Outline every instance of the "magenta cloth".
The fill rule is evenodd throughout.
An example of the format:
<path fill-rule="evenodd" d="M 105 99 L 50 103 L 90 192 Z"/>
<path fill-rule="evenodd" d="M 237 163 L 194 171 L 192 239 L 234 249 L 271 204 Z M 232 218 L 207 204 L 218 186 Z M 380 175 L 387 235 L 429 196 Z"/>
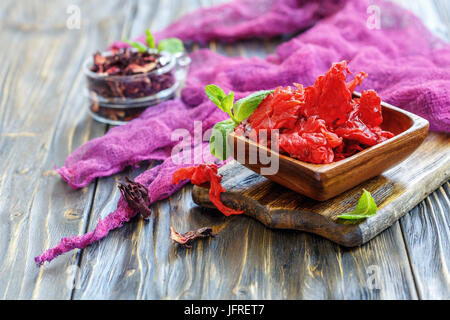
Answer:
<path fill-rule="evenodd" d="M 204 42 L 211 40 L 235 41 L 243 38 L 272 36 L 301 30 L 312 25 L 309 30 L 280 45 L 275 52 L 266 59 L 254 58 L 231 58 L 222 56 L 208 50 L 200 50 L 191 54 L 192 62 L 186 85 L 181 97 L 148 109 L 138 118 L 125 125 L 111 129 L 106 135 L 88 142 L 73 152 L 58 171 L 72 187 L 79 188 L 88 185 L 94 178 L 107 176 L 118 172 L 127 166 L 149 159 L 164 160 L 161 165 L 143 173 L 135 180 L 148 187 L 152 202 L 168 197 L 180 187 L 171 185 L 171 174 L 178 168 L 189 164 L 174 164 L 170 155 L 177 141 L 172 141 L 171 134 L 176 129 L 185 129 L 187 133 L 192 133 L 195 121 L 202 121 L 202 133 L 227 116 L 206 99 L 204 85 L 214 83 L 228 91 L 233 90 L 238 98 L 257 90 L 289 85 L 294 82 L 310 85 L 336 61 L 348 60 L 351 72 L 366 71 L 369 76 L 357 90 L 375 89 L 385 101 L 418 114 L 429 120 L 431 130 L 450 132 L 450 46 L 431 34 L 417 17 L 394 4 L 381 1 L 364 1 L 358 0 L 336 1 L 252 0 L 234 2 L 213 8 L 199 10 L 183 18 L 157 35 L 158 39 L 175 36 L 185 40 Z M 40 264 L 74 248 L 82 248 L 106 236 L 109 231 L 120 226 L 137 214 L 120 198 L 117 210 L 102 220 L 94 230 L 81 237 L 65 238 L 53 249 L 36 258 L 36 262 Z M 379 7 L 380 28 L 370 28 L 367 10 L 370 5 Z M 198 148 L 203 144 L 193 143 Z M 205 156 L 210 157 L 206 149 Z"/>
<path fill-rule="evenodd" d="M 180 152 L 180 156 L 173 158 L 169 157 L 161 164 L 153 168 L 148 170 L 136 177 L 135 181 L 147 186 L 151 203 L 168 197 L 184 185 L 187 182 L 182 182 L 176 185 L 172 184 L 170 180 L 174 172 L 181 167 L 208 162 L 210 163 L 216 161 L 209 151 L 209 143 L 202 143 L 193 148 L 191 152 Z M 50 261 L 56 257 L 75 248 L 82 249 L 89 245 L 103 238 L 112 230 L 120 227 L 131 219 L 136 216 L 137 212 L 129 207 L 126 201 L 121 197 L 118 202 L 117 209 L 98 222 L 94 230 L 87 233 L 81 236 L 77 236 L 61 239 L 57 246 L 48 250 L 41 255 L 35 258 L 35 262 L 40 266 L 46 261 Z"/>

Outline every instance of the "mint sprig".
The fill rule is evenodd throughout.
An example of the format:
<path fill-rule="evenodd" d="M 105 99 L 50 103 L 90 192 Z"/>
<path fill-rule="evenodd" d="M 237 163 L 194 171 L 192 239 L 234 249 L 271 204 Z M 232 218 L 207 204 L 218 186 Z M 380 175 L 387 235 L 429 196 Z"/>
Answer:
<path fill-rule="evenodd" d="M 364 219 L 376 215 L 378 209 L 374 199 L 369 191 L 363 189 L 363 192 L 354 210 L 350 212 L 340 215 L 336 218 L 349 220 L 353 220 Z"/>
<path fill-rule="evenodd" d="M 123 41 L 135 48 L 141 52 L 146 52 L 150 49 L 157 49 L 158 52 L 165 51 L 174 54 L 174 53 L 183 52 L 185 49 L 183 43 L 180 39 L 176 38 L 169 38 L 159 41 L 158 46 L 156 46 L 154 38 L 150 30 L 145 30 L 146 38 L 146 43 L 144 44 L 140 42 L 132 41 L 126 39 Z"/>
<path fill-rule="evenodd" d="M 224 160 L 228 158 L 230 154 L 230 147 L 228 143 L 228 134 L 233 131 L 236 126 L 242 121 L 248 118 L 252 114 L 267 95 L 273 92 L 273 90 L 265 90 L 259 91 L 239 100 L 234 103 L 234 94 L 231 90 L 227 96 L 224 91 L 218 86 L 212 84 L 206 86 L 205 89 L 206 94 L 211 101 L 219 108 L 230 116 L 230 118 L 217 123 L 213 128 L 210 140 L 210 151 L 217 159 Z"/>
<path fill-rule="evenodd" d="M 223 90 L 219 87 L 215 85 L 207 85 L 205 88 L 205 92 L 210 100 L 220 109 L 228 114 L 233 121 L 237 124 L 240 124 L 234 117 L 232 112 L 234 100 L 234 94 L 231 90 L 227 96 Z"/>
<path fill-rule="evenodd" d="M 156 48 L 155 43 L 154 37 L 153 36 L 150 31 L 151 30 L 147 30 L 145 31 L 146 37 L 146 43 L 149 49 L 154 49 Z"/>

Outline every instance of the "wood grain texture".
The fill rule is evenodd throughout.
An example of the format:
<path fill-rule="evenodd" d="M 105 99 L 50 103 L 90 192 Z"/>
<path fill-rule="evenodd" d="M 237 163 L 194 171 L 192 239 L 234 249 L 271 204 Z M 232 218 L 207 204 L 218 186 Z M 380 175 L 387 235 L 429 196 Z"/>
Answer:
<path fill-rule="evenodd" d="M 430 196 L 416 207 L 406 216 L 401 221 L 401 228 L 404 235 L 408 254 L 411 264 L 419 294 L 421 299 L 450 299 L 450 271 L 449 267 L 450 257 L 450 189 L 450 183 L 446 182 Z"/>
<path fill-rule="evenodd" d="M 81 251 L 68 253 L 41 269 L 35 268 L 33 257 L 62 237 L 91 230 L 97 220 L 115 209 L 118 193 L 115 182 L 124 175 L 136 175 L 150 165 L 144 164 L 132 174 L 128 171 L 99 181 L 82 190 L 71 190 L 52 171 L 54 165 L 60 166 L 69 153 L 87 140 L 105 133 L 105 126 L 92 121 L 87 115 L 81 94 L 83 86 L 79 64 L 96 49 L 102 49 L 113 40 L 136 36 L 149 26 L 157 30 L 167 25 L 180 16 L 201 6 L 210 6 L 227 0 L 177 0 L 75 1 L 80 5 L 82 16 L 81 30 L 68 30 L 64 27 L 65 5 L 73 1 L 40 1 L 40 7 L 32 6 L 33 0 L 1 0 L 0 5 L 0 40 L 26 55 L 24 60 L 12 50 L 0 50 L 0 81 L 0 184 L 0 298 L 13 299 L 27 298 L 90 299 L 224 298 L 325 299 L 408 299 L 439 297 L 448 297 L 448 255 L 439 252 L 448 248 L 449 239 L 441 225 L 448 210 L 448 186 L 444 187 L 445 193 L 437 190 L 421 204 L 420 214 L 413 212 L 367 244 L 353 249 L 346 249 L 313 235 L 289 230 L 272 230 L 246 216 L 226 218 L 215 210 L 198 208 L 192 201 L 190 186 L 185 187 L 169 199 L 153 205 L 155 216 L 148 222 L 136 220 L 113 232 L 103 241 Z M 268 41 L 245 40 L 230 47 L 212 42 L 209 47 L 227 55 L 262 56 L 273 51 L 286 37 Z M 221 232 L 217 237 L 196 243 L 190 251 L 173 246 L 169 238 L 170 223 L 180 232 L 208 225 Z M 51 2 L 63 3 L 63 14 Z M 404 223 L 409 218 L 408 230 Z M 430 222 L 423 227 L 422 221 Z"/>
<path fill-rule="evenodd" d="M 0 271 L 0 297 L 4 299 L 67 299 L 71 297 L 78 256 L 74 255 L 65 260 L 55 261 L 53 269 L 38 269 L 34 263 L 33 258 L 65 235 L 81 233 L 85 230 L 96 183 L 77 192 L 60 180 L 53 169 L 54 165 L 61 165 L 74 148 L 95 137 L 104 134 L 105 128 L 86 117 L 84 100 L 81 94 L 83 87 L 82 76 L 79 71 L 82 61 L 100 44 L 105 45 L 120 35 L 124 19 L 120 13 L 115 20 L 98 20 L 98 16 L 90 16 L 88 10 L 81 6 L 86 25 L 84 31 L 65 29 L 66 9 L 70 2 L 62 0 L 54 10 L 64 10 L 55 13 L 63 23 L 40 25 L 39 21 L 49 14 L 47 5 L 29 1 L 29 9 L 36 20 L 21 19 L 14 1 L 1 2 L 6 18 L 2 20 L 0 39 L 14 50 L 2 50 L 1 78 L 0 123 L 1 174 L 0 179 L 0 250 L 1 254 Z M 114 17 L 120 1 L 111 1 L 102 7 L 105 14 Z M 24 0 L 21 5 L 27 6 Z"/>
<path fill-rule="evenodd" d="M 348 250 L 316 237 L 289 231 L 273 231 L 243 216 L 228 218 L 214 210 L 204 210 L 193 205 L 191 198 L 191 187 L 183 189 L 167 201 L 163 201 L 153 206 L 154 214 L 148 222 L 138 220 L 113 233 L 106 239 L 84 251 L 79 286 L 75 291 L 74 299 L 96 298 L 135 299 L 318 299 L 358 299 L 362 298 L 413 299 L 417 297 L 398 225 L 369 244 L 354 250 Z M 192 249 L 186 250 L 175 246 L 167 236 L 172 223 L 177 230 L 185 231 L 202 226 L 212 226 L 214 231 L 220 233 L 214 238 L 197 242 Z M 369 287 L 370 277 L 375 270 L 377 274 L 377 287 Z"/>
<path fill-rule="evenodd" d="M 159 232 L 161 224 L 167 225 L 170 220 L 170 207 L 168 203 L 160 203 L 153 208 L 153 219 L 146 223 L 138 220 L 134 223 L 128 224 L 119 230 L 113 232 L 103 241 L 84 250 L 80 266 L 79 289 L 74 290 L 73 299 L 99 298 L 122 299 L 132 299 L 139 298 L 158 299 L 164 297 L 156 290 L 150 293 L 140 288 L 158 280 L 152 282 L 150 277 L 158 278 L 157 268 L 169 266 L 167 252 L 171 246 L 168 241 L 164 246 L 160 243 L 156 243 L 158 238 L 170 235 L 164 231 Z M 198 7 L 201 3 L 173 0 L 161 2 L 157 1 L 138 1 L 135 10 L 141 14 L 140 18 L 135 21 L 132 28 L 137 35 L 142 33 L 147 27 L 153 30 L 160 30 L 176 18 L 178 9 L 189 11 Z M 116 186 L 116 181 L 131 172 L 126 172 L 99 181 L 93 210 L 88 229 L 92 230 L 100 217 L 104 217 L 115 209 L 120 195 Z M 132 174 L 134 176 L 146 168 L 143 167 Z M 111 253 L 117 258 L 111 260 Z M 194 8 L 186 6 L 189 2 Z M 145 9 L 149 5 L 153 10 Z"/>
<path fill-rule="evenodd" d="M 450 239 L 449 234 L 450 224 L 448 219 L 450 210 L 449 201 L 449 181 L 439 188 L 424 200 L 407 215 L 400 220 L 400 224 L 417 289 L 420 299 L 450 299 L 450 280 L 449 255 Z M 450 2 L 446 0 L 436 0 L 426 3 L 419 1 L 403 1 L 402 5 L 410 9 L 421 18 L 434 33 L 439 35 L 445 40 L 450 41 Z"/>

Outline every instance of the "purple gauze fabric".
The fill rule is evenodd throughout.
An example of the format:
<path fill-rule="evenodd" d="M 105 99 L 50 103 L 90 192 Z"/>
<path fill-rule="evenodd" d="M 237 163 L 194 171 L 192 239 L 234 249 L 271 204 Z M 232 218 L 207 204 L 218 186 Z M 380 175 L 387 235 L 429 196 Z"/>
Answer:
<path fill-rule="evenodd" d="M 152 202 L 168 197 L 180 187 L 171 185 L 171 176 L 176 169 L 186 164 L 174 164 L 169 154 L 176 143 L 170 139 L 173 129 L 184 128 L 190 133 L 194 129 L 193 120 L 202 121 L 203 132 L 216 122 L 225 119 L 226 115 L 209 102 L 204 94 L 204 86 L 213 82 L 226 90 L 233 90 L 238 98 L 256 90 L 273 88 L 280 85 L 289 85 L 295 82 L 310 86 L 319 74 L 323 74 L 333 62 L 346 59 L 352 72 L 366 71 L 369 75 L 360 89 L 374 88 L 384 100 L 430 119 L 431 130 L 450 132 L 450 46 L 430 34 L 419 20 L 407 11 L 392 4 L 379 1 L 362 1 L 350 0 L 336 13 L 322 19 L 314 27 L 278 47 L 277 52 L 266 59 L 227 58 L 206 50 L 200 50 L 190 55 L 193 60 L 186 85 L 181 98 L 148 109 L 137 119 L 124 126 L 113 128 L 103 137 L 92 140 L 74 151 L 58 171 L 70 185 L 77 188 L 85 186 L 95 178 L 110 175 L 140 161 L 150 159 L 165 160 L 162 164 L 140 175 L 136 180 L 148 186 Z M 280 34 L 301 29 L 339 8 L 336 1 L 324 1 L 321 6 L 312 1 L 261 0 L 257 1 L 238 1 L 215 8 L 198 11 L 182 19 L 159 34 L 158 38 L 177 36 L 185 40 L 207 41 L 214 39 L 233 41 L 240 38 Z M 136 215 L 121 198 L 118 204 L 118 209 L 99 222 L 95 230 L 81 237 L 65 238 L 53 249 L 36 258 L 36 262 L 40 264 L 74 248 L 82 248 L 104 237 L 111 230 L 120 226 Z M 367 24 L 369 4 L 380 6 L 380 29 L 370 29 Z M 250 8 L 265 8 L 255 14 Z M 226 18 L 235 17 L 230 24 Z M 207 148 L 203 156 L 209 157 Z"/>

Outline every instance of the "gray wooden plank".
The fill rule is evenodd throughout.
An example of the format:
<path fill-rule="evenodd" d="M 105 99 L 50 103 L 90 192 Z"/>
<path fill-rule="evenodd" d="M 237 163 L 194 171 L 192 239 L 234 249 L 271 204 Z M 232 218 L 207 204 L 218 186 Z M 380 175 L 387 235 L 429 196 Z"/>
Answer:
<path fill-rule="evenodd" d="M 421 18 L 426 27 L 430 30 L 436 35 L 444 39 L 449 40 L 448 35 L 448 23 L 447 25 L 441 20 L 441 16 L 447 13 L 443 12 L 437 8 L 442 8 L 446 6 L 448 10 L 448 5 L 446 5 L 442 2 L 438 0 L 426 1 L 417 0 L 413 1 L 409 0 L 393 0 L 397 3 L 413 12 L 416 15 Z"/>
<path fill-rule="evenodd" d="M 413 299 L 417 298 L 400 230 L 397 224 L 366 245 L 355 249 L 344 249 L 332 243 L 311 235 L 299 232 L 270 230 L 255 221 L 243 216 L 227 218 L 217 211 L 197 207 L 192 203 L 190 187 L 186 187 L 166 201 L 162 201 L 153 206 L 154 214 L 149 222 L 138 220 L 125 225 L 122 229 L 112 232 L 108 238 L 84 251 L 78 289 L 73 298 L 88 299 L 388 299 Z M 220 232 L 214 239 L 197 242 L 192 250 L 185 250 L 174 245 L 169 238 L 169 228 L 172 223 L 178 231 L 185 231 L 204 226 L 212 226 L 214 230 Z M 113 209 L 118 195 L 112 179 L 108 178 L 110 189 L 103 192 L 100 207 L 102 212 L 108 212 Z"/>
<path fill-rule="evenodd" d="M 6 50 L 0 66 L 1 81 L 0 110 L 0 141 L 2 172 L 0 178 L 0 239 L 1 243 L 0 258 L 0 297 L 4 299 L 69 299 L 77 270 L 77 254 L 73 253 L 67 258 L 40 269 L 35 266 L 33 258 L 47 248 L 57 243 L 61 237 L 82 232 L 86 227 L 95 184 L 80 190 L 73 190 L 56 175 L 53 166 L 60 166 L 73 149 L 90 139 L 103 134 L 106 126 L 96 123 L 87 116 L 87 108 L 82 93 L 84 87 L 81 64 L 98 45 L 104 46 L 119 37 L 124 19 L 121 12 L 116 20 L 99 16 L 88 7 L 88 2 L 78 3 L 81 10 L 81 29 L 69 29 L 65 27 L 66 9 L 71 2 L 61 2 L 52 10 L 60 9 L 64 11 L 54 11 L 51 17 L 46 5 L 38 5 L 33 1 L 22 1 L 3 8 L 2 15 L 9 18 L 3 20 L 0 32 L 0 41 L 10 44 L 13 50 Z M 102 6 L 103 13 L 111 17 L 120 11 L 121 1 L 110 1 Z M 26 13 L 36 15 L 37 21 L 17 20 L 17 12 L 28 7 Z M 44 26 L 38 23 L 42 17 L 46 17 Z"/>
<path fill-rule="evenodd" d="M 423 201 L 400 220 L 401 227 L 419 297 L 423 299 L 450 299 L 450 275 L 448 265 L 450 261 L 450 220 L 448 215 L 450 211 L 449 190 L 449 182 L 447 182 Z M 450 33 L 450 5 L 448 1 L 435 0 L 430 2 L 420 1 L 402 1 L 400 4 L 410 9 L 423 20 L 428 28 L 435 34 L 448 41 Z"/>
<path fill-rule="evenodd" d="M 450 39 L 450 2 L 447 0 L 434 0 L 433 2 L 435 11 L 437 12 L 441 21 L 445 26 L 446 27 L 443 31 L 443 33 L 445 33 L 447 41 L 449 41 Z"/>
<path fill-rule="evenodd" d="M 403 232 L 412 269 L 419 293 L 421 299 L 450 299 L 450 271 L 449 267 L 450 257 L 450 218 L 448 214 L 450 211 L 450 182 L 447 182 L 422 202 L 401 220 L 401 227 Z"/>
<path fill-rule="evenodd" d="M 200 242 L 190 251 L 174 248 L 176 258 L 171 271 L 166 273 L 167 281 L 167 296 L 171 298 L 232 299 L 406 299 L 416 298 L 414 287 L 407 264 L 403 263 L 406 258 L 399 229 L 391 229 L 366 246 L 350 250 L 342 248 L 321 238 L 300 232 L 271 230 L 244 216 L 225 218 L 216 211 L 193 207 L 189 211 L 185 211 L 186 203 L 172 213 L 172 222 L 177 229 L 183 231 L 205 225 L 211 225 L 222 232 L 214 239 Z M 377 282 L 375 286 L 369 284 L 373 272 L 376 272 Z M 395 252 L 389 257 L 383 252 Z"/>
<path fill-rule="evenodd" d="M 101 299 L 105 298 L 112 299 L 132 299 L 136 298 L 143 281 L 141 273 L 135 270 L 140 270 L 142 261 L 138 260 L 130 261 L 129 253 L 137 251 L 136 247 L 147 241 L 141 239 L 143 226 L 142 221 L 127 224 L 119 230 L 113 231 L 106 239 L 83 250 L 80 266 L 80 276 L 72 294 L 74 299 Z M 169 24 L 175 17 L 177 9 L 189 7 L 182 5 L 186 1 L 174 0 L 162 2 L 155 0 L 150 2 L 138 1 L 136 9 L 136 17 L 130 29 L 130 34 L 125 37 L 135 37 L 143 33 L 146 28 L 156 32 Z M 104 217 L 115 209 L 119 197 L 119 193 L 116 187 L 116 182 L 125 176 L 131 175 L 131 171 L 127 170 L 114 176 L 102 179 L 99 182 L 88 230 L 92 230 L 95 226 L 98 219 Z M 153 229 L 145 228 L 145 237 L 152 237 Z M 135 175 L 144 169 L 132 173 Z"/>

